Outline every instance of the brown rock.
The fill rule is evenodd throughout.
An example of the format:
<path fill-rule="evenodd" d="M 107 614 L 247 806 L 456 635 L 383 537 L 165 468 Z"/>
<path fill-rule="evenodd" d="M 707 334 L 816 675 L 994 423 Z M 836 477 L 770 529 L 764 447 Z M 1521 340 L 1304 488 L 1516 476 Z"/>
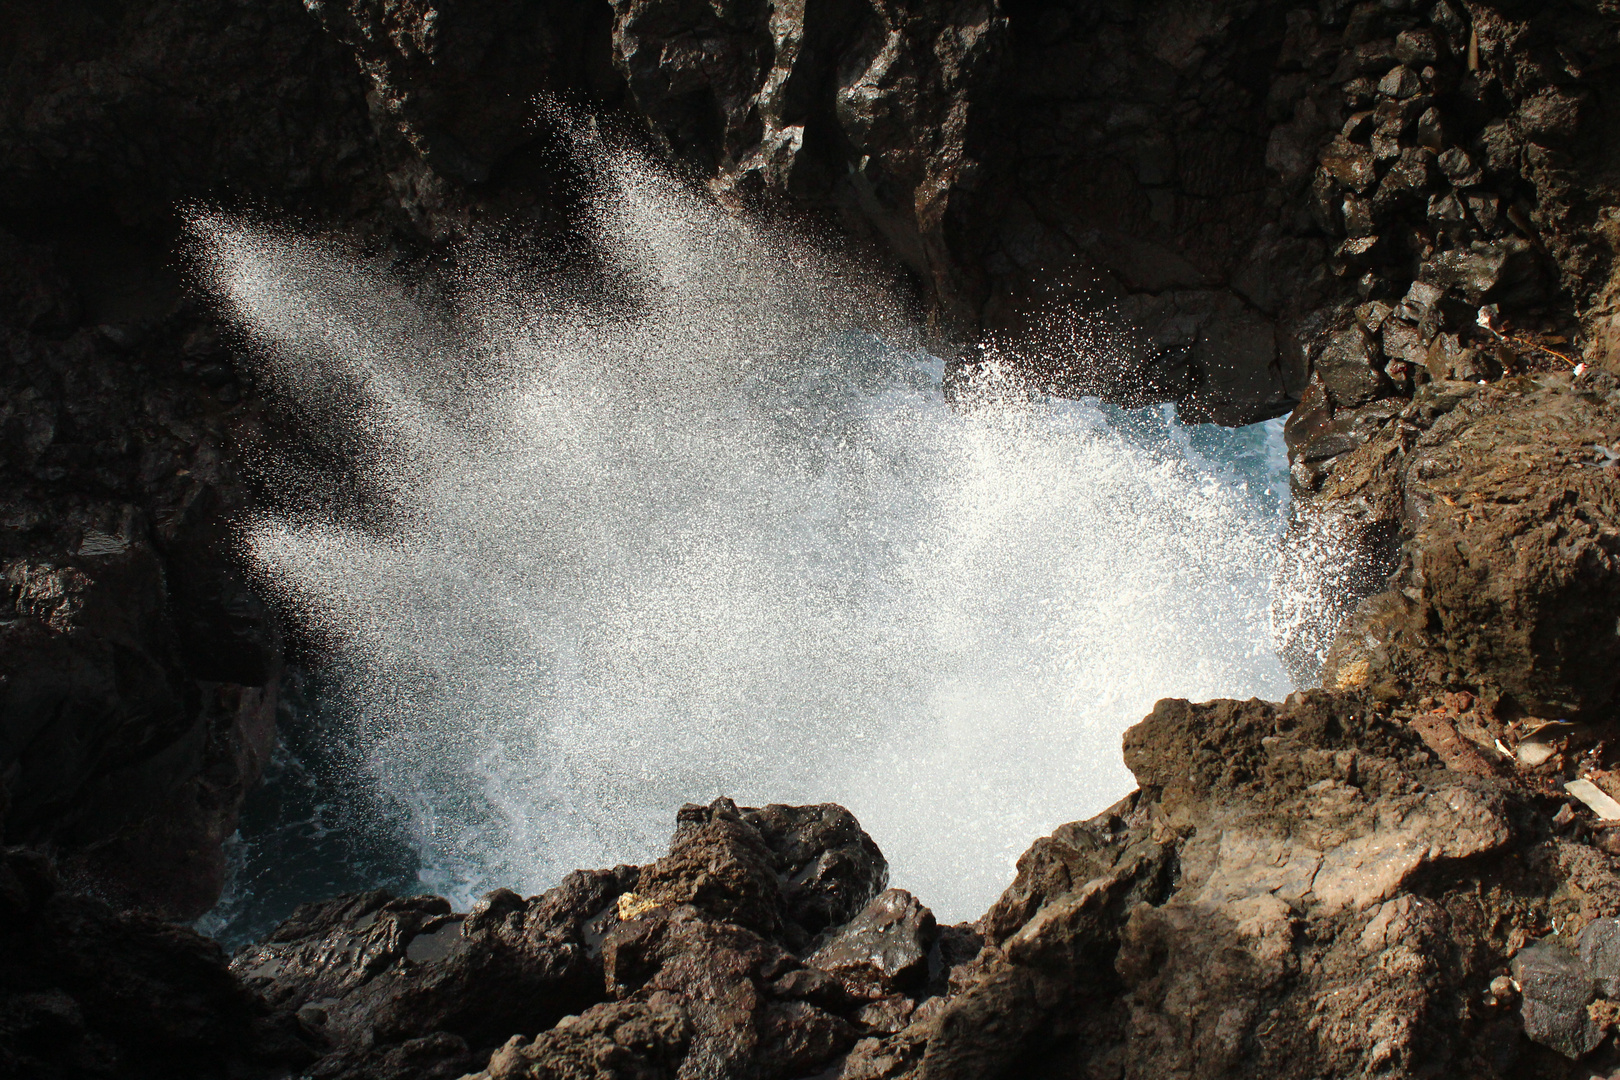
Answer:
<path fill-rule="evenodd" d="M 1388 384 L 1375 361 L 1375 342 L 1359 325 L 1331 334 L 1314 362 L 1315 370 L 1335 407 L 1350 408 L 1367 403 L 1386 392 Z"/>
<path fill-rule="evenodd" d="M 904 890 L 889 889 L 872 900 L 852 921 L 838 929 L 804 960 L 807 964 L 828 972 L 838 979 L 852 995 L 874 999 L 896 990 L 916 990 L 928 977 L 929 954 L 939 933 L 932 913 Z"/>
<path fill-rule="evenodd" d="M 574 1080 L 674 1080 L 692 1035 L 692 1028 L 679 1001 L 670 994 L 654 994 L 642 1001 L 598 1005 L 577 1016 L 567 1017 L 537 1037 L 514 1036 L 490 1057 L 487 1069 L 477 1074 L 477 1080 L 536 1080 L 561 1076 Z"/>
<path fill-rule="evenodd" d="M 1615 669 L 1620 653 L 1608 613 L 1620 597 L 1620 522 L 1614 521 L 1605 473 L 1586 464 L 1588 449 L 1620 425 L 1610 406 L 1582 395 L 1562 376 L 1468 390 L 1448 405 L 1442 389 L 1420 392 L 1408 414 L 1427 427 L 1406 447 L 1399 429 L 1387 429 L 1333 476 L 1336 491 L 1360 490 L 1373 497 L 1406 538 L 1395 588 L 1350 620 L 1330 660 L 1328 678 L 1356 663 L 1368 663 L 1373 682 L 1429 687 L 1463 686 L 1506 695 L 1533 715 L 1574 715 L 1604 709 L 1616 697 Z M 1448 409 L 1428 422 L 1422 416 L 1437 405 Z"/>

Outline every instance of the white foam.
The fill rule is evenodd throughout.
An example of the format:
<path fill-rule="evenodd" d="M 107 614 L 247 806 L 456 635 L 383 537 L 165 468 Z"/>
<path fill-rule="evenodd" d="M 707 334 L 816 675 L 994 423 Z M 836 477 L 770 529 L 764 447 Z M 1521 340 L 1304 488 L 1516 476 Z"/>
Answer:
<path fill-rule="evenodd" d="M 382 804 L 407 807 L 424 856 L 424 885 L 463 901 L 498 884 L 536 892 L 572 868 L 652 859 L 664 849 L 678 805 L 726 794 L 743 803 L 837 801 L 853 809 L 890 858 L 894 883 L 913 889 L 947 921 L 976 917 L 1010 879 L 1012 861 L 1037 835 L 1110 804 L 1134 785 L 1121 763 L 1119 736 L 1162 696 L 1280 696 L 1290 688 L 1269 643 L 1278 509 L 1197 455 L 1173 420 L 1150 415 L 1152 434 L 1093 404 L 1005 400 L 953 408 L 941 396 L 941 366 L 872 290 L 833 261 L 723 210 L 641 162 L 591 147 L 598 240 L 615 261 L 611 296 L 516 271 L 500 250 L 475 252 L 454 304 L 419 304 L 400 283 L 323 242 L 222 214 L 195 219 L 206 283 L 255 339 L 268 377 L 362 460 L 387 509 L 368 519 L 317 512 L 256 522 L 248 542 L 268 581 L 337 640 Z"/>

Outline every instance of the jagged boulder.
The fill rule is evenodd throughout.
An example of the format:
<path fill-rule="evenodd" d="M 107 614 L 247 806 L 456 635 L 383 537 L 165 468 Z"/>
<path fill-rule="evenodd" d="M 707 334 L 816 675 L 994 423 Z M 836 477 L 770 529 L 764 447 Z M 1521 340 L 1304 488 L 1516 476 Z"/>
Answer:
<path fill-rule="evenodd" d="M 952 973 L 946 994 L 898 1033 L 857 1043 L 839 1075 L 846 1080 L 936 1077 L 1197 1076 L 1588 1076 L 1620 1063 L 1606 1013 L 1584 1011 L 1598 997 L 1608 913 L 1620 899 L 1616 861 L 1579 831 L 1559 838 L 1540 799 L 1502 776 L 1470 776 L 1446 769 L 1402 716 L 1361 695 L 1312 691 L 1282 703 L 1165 701 L 1126 736 L 1126 755 L 1143 788 L 1094 820 L 1063 826 L 1020 859 L 1018 878 L 982 921 L 985 949 Z M 1509 959 L 1555 923 L 1569 940 L 1577 992 L 1558 995 L 1552 1027 L 1538 1021 L 1531 983 L 1521 1018 Z M 1539 1035 L 1561 1023 L 1578 1031 L 1579 1046 Z M 1578 904 L 1564 883 L 1579 879 Z"/>
<path fill-rule="evenodd" d="M 1433 383 L 1364 445 L 1343 459 L 1322 496 L 1341 511 L 1342 528 L 1357 533 L 1397 531 L 1402 540 L 1396 559 L 1340 632 L 1323 676 L 1333 686 L 1372 686 L 1391 698 L 1460 688 L 1501 701 L 1504 716 L 1600 715 L 1615 700 L 1620 648 L 1612 623 L 1620 604 L 1620 512 L 1615 503 L 1608 449 L 1620 433 L 1620 412 L 1599 375 L 1576 380 L 1567 375 L 1516 379 L 1489 385 Z"/>
<path fill-rule="evenodd" d="M 314 1074 L 329 1079 L 456 1076 L 487 1064 L 491 1076 L 796 1076 L 820 1069 L 886 1018 L 861 1012 L 869 1001 L 795 952 L 852 920 L 883 889 L 888 870 L 881 854 L 848 811 L 836 806 L 741 808 L 723 798 L 711 805 L 682 808 L 668 855 L 649 866 L 570 874 L 558 887 L 530 899 L 499 889 L 462 916 L 440 897 L 395 898 L 378 891 L 306 905 L 261 943 L 238 952 L 231 968 L 243 984 L 327 1049 Z M 927 935 L 922 961 L 908 956 L 903 977 L 908 992 L 919 991 L 933 937 Z M 908 924 L 933 929 L 932 915 L 911 901 Z"/>
<path fill-rule="evenodd" d="M 939 932 L 932 913 L 907 891 L 892 888 L 879 895 L 851 921 L 828 936 L 805 961 L 812 966 L 833 974 L 851 995 L 878 999 L 900 989 L 915 989 L 927 982 L 930 954 Z"/>

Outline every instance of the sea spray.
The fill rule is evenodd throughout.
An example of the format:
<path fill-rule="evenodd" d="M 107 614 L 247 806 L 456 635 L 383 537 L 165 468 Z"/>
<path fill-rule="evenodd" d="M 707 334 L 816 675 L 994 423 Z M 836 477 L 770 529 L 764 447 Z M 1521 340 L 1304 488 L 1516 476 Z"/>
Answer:
<path fill-rule="evenodd" d="M 879 291 L 841 262 L 724 208 L 641 160 L 585 140 L 593 242 L 605 259 L 592 280 L 530 272 L 493 244 L 463 254 L 464 272 L 425 301 L 402 281 L 329 242 L 246 218 L 202 212 L 192 220 L 202 282 L 249 339 L 264 382 L 361 472 L 369 498 L 335 503 L 317 492 L 251 524 L 244 541 L 266 584 L 333 644 L 332 668 L 378 812 L 404 813 L 421 858 L 421 886 L 465 902 L 495 885 L 536 892 L 573 868 L 652 859 L 663 849 L 678 805 L 726 794 L 742 803 L 836 801 L 851 807 L 889 856 L 893 877 L 949 920 L 976 917 L 1008 882 L 1013 858 L 1052 826 L 1094 813 L 1131 789 L 1118 740 L 1162 696 L 1281 696 L 1291 687 L 1271 647 L 1280 517 L 1286 499 L 1275 424 L 1236 432 L 1193 432 L 1162 408 L 1131 412 L 1005 390 L 945 400 L 942 368 Z"/>

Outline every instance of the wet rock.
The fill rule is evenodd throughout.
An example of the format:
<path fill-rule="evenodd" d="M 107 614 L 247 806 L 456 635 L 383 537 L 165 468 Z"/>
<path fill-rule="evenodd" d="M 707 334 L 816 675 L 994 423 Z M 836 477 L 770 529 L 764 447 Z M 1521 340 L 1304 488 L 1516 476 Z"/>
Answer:
<path fill-rule="evenodd" d="M 234 973 L 278 1008 L 296 1012 L 314 1007 L 314 1027 L 333 1046 L 366 1049 L 375 1043 L 398 1043 L 433 1032 L 447 1032 L 473 1045 L 497 1043 L 514 1032 L 543 1030 L 565 1014 L 581 1011 L 604 996 L 600 964 L 590 943 L 596 924 L 633 878 L 633 867 L 618 871 L 578 872 L 544 895 L 525 900 L 506 892 L 494 893 L 464 917 L 451 911 L 448 901 L 435 897 L 394 899 L 379 891 L 304 907 L 260 944 L 243 949 L 231 962 Z"/>
<path fill-rule="evenodd" d="M 683 1002 L 692 1032 L 687 1069 L 706 1075 L 733 1077 L 767 1074 L 790 1076 L 813 1071 L 854 1043 L 855 1031 L 849 1022 L 798 995 L 807 993 L 829 1004 L 846 1004 L 831 993 L 791 977 L 802 965 L 781 947 L 738 925 L 712 921 L 691 905 L 659 910 L 613 928 L 602 949 L 608 987 L 614 995 L 634 1002 L 663 993 Z M 782 999 L 775 996 L 776 988 L 789 992 Z"/>
<path fill-rule="evenodd" d="M 443 1032 L 367 1049 L 341 1050 L 320 1059 L 307 1075 L 314 1080 L 459 1080 L 482 1063 L 487 1055 L 471 1049 L 461 1037 Z"/>
<path fill-rule="evenodd" d="M 537 9 L 509 3 L 479 4 L 444 2 L 416 9 L 390 8 L 342 0 L 319 0 L 308 7 L 331 38 L 349 47 L 370 88 L 368 105 L 372 121 L 395 168 L 425 167 L 427 172 L 463 184 L 486 184 L 494 172 L 537 138 L 534 101 L 539 94 L 577 87 L 611 98 L 618 81 L 609 61 L 609 7 L 544 5 Z"/>
<path fill-rule="evenodd" d="M 1433 151 L 1422 147 L 1401 148 L 1379 183 L 1372 200 L 1375 212 L 1391 216 L 1426 206 L 1427 193 L 1431 184 Z"/>
<path fill-rule="evenodd" d="M 1338 468 L 1331 483 L 1337 499 L 1357 490 L 1377 517 L 1399 527 L 1405 539 L 1394 587 L 1352 619 L 1329 661 L 1326 678 L 1395 686 L 1471 687 L 1507 695 L 1533 716 L 1571 715 L 1606 708 L 1616 695 L 1610 653 L 1616 646 L 1604 613 L 1620 585 L 1613 570 L 1620 533 L 1595 485 L 1602 472 L 1584 464 L 1580 450 L 1620 422 L 1607 405 L 1580 394 L 1564 376 L 1462 389 L 1448 400 L 1443 389 L 1421 392 L 1399 427 L 1388 429 Z M 1514 610 L 1513 620 L 1490 613 Z M 1445 411 L 1426 420 L 1424 409 Z M 1488 503 L 1477 493 L 1494 492 Z"/>
<path fill-rule="evenodd" d="M 1381 337 L 1382 353 L 1391 360 L 1396 360 L 1411 364 L 1423 364 L 1428 357 L 1429 349 L 1419 328 L 1401 320 L 1393 319 L 1385 324 Z"/>
<path fill-rule="evenodd" d="M 916 990 L 928 976 L 929 954 L 939 934 L 932 913 L 905 890 L 889 889 L 872 900 L 855 918 L 838 929 L 804 960 L 808 965 L 827 971 L 839 980 L 852 995 L 874 998 L 894 990 Z"/>
<path fill-rule="evenodd" d="M 487 1062 L 490 1076 L 619 1075 L 799 1076 L 823 1068 L 856 1041 L 862 1000 L 832 975 L 801 963 L 791 950 L 811 938 L 806 925 L 832 934 L 865 906 L 887 875 L 882 855 L 847 810 L 834 806 L 742 808 L 723 798 L 710 806 L 682 808 L 668 856 L 649 866 L 570 874 L 558 887 L 530 899 L 497 889 L 463 916 L 438 897 L 395 898 L 377 891 L 306 905 L 260 944 L 243 948 L 231 965 L 237 977 L 283 1016 L 291 1016 L 327 1050 L 311 1073 L 331 1080 L 456 1075 Z M 921 946 L 921 971 L 897 967 L 894 980 L 914 992 L 926 978 L 929 940 Z M 933 919 L 912 902 L 902 927 L 868 929 L 931 933 Z"/>
<path fill-rule="evenodd" d="M 773 855 L 772 865 L 779 879 L 786 881 L 784 896 L 790 940 L 797 941 L 800 932 L 811 937 L 826 928 L 846 923 L 887 884 L 888 866 L 877 847 L 848 810 L 832 804 L 799 807 L 773 805 L 744 813 L 744 819 L 758 831 Z"/>
<path fill-rule="evenodd" d="M 1579 959 L 1594 980 L 1595 993 L 1605 998 L 1620 999 L 1620 920 L 1612 918 L 1599 918 L 1588 922 L 1578 935 L 1576 943 Z"/>
<path fill-rule="evenodd" d="M 1475 241 L 1468 249 L 1456 249 L 1439 254 L 1423 268 L 1423 279 L 1438 286 L 1455 289 L 1471 304 L 1475 305 L 1516 288 L 1522 301 L 1526 294 L 1533 295 L 1540 288 L 1532 244 L 1520 238 L 1507 238 L 1496 242 Z"/>
<path fill-rule="evenodd" d="M 1441 115 L 1437 109 L 1431 107 L 1423 112 L 1416 122 L 1413 133 L 1413 138 L 1418 147 L 1427 149 L 1437 154 L 1445 149 L 1446 139 Z"/>
<path fill-rule="evenodd" d="M 905 1028 L 916 1011 L 916 1001 L 902 995 L 889 995 L 863 1005 L 856 1014 L 856 1019 L 864 1029 L 881 1034 L 893 1034 Z"/>
<path fill-rule="evenodd" d="M 533 1039 L 516 1035 L 492 1055 L 487 1068 L 477 1074 L 477 1080 L 536 1080 L 543 1077 L 567 1077 L 571 1080 L 664 1080 L 676 1077 L 692 1034 L 684 1009 L 673 995 L 656 994 L 643 1001 L 605 1004 L 560 1021 L 555 1027 Z"/>
<path fill-rule="evenodd" d="M 743 812 L 723 798 L 708 807 L 683 807 L 671 853 L 643 871 L 636 892 L 649 903 L 665 905 L 693 904 L 713 916 L 736 922 L 768 935 L 780 933 L 798 947 L 823 929 L 846 921 L 887 883 L 887 863 L 851 815 L 841 807 L 771 807 Z"/>
<path fill-rule="evenodd" d="M 238 574 L 169 542 L 206 515 L 216 528 L 226 511 L 199 486 L 189 492 L 192 508 L 173 507 L 166 528 L 154 530 L 134 504 L 96 506 L 43 489 L 36 471 L 21 502 L 44 510 L 35 524 L 12 532 L 0 558 L 0 773 L 10 773 L 12 798 L 7 840 L 56 847 L 65 873 L 81 885 L 123 903 L 171 917 L 196 917 L 213 904 L 225 880 L 225 862 L 219 844 L 235 830 L 237 806 L 259 775 L 273 742 L 279 671 L 279 635 Z M 206 649 L 180 636 L 193 623 L 212 629 Z M 55 442 L 86 437 L 65 426 L 52 429 Z M 65 533 L 73 537 L 73 550 L 46 556 Z M 186 615 L 174 610 L 183 588 L 191 588 Z M 78 407 L 85 415 L 99 414 L 88 400 Z M 53 523 L 47 506 L 62 513 Z"/>
<path fill-rule="evenodd" d="M 1351 408 L 1371 401 L 1385 392 L 1388 384 L 1374 360 L 1375 343 L 1365 331 L 1357 325 L 1330 335 L 1315 361 L 1314 367 L 1335 406 Z"/>
<path fill-rule="evenodd" d="M 1332 179 L 1347 190 L 1358 193 L 1366 192 L 1377 177 L 1374 158 L 1369 149 L 1343 140 L 1338 140 L 1328 146 L 1321 154 L 1322 167 Z"/>
<path fill-rule="evenodd" d="M 22 1078 L 60 1076 L 138 1080 L 286 1073 L 315 1060 L 315 1046 L 287 1017 L 277 1017 L 231 976 L 219 946 L 192 931 L 63 891 L 50 861 L 24 849 L 0 848 L 0 1074 Z"/>
<path fill-rule="evenodd" d="M 1431 283 L 1420 281 L 1413 281 L 1395 310 L 1398 316 L 1408 322 L 1426 327 L 1431 334 L 1443 317 L 1442 302 L 1447 297 L 1444 289 Z"/>
<path fill-rule="evenodd" d="M 681 809 L 671 853 L 644 870 L 638 880 L 637 895 L 654 904 L 670 906 L 689 903 L 709 914 L 768 935 L 782 931 L 784 915 L 771 851 L 757 830 L 747 823 L 734 804 L 723 799 L 708 807 L 690 805 Z"/>
<path fill-rule="evenodd" d="M 1421 361 L 1434 379 L 1476 384 L 1481 380 L 1493 380 L 1502 374 L 1501 368 L 1492 355 L 1473 347 L 1463 347 L 1456 334 L 1439 334 L 1429 345 L 1426 357 Z"/>
<path fill-rule="evenodd" d="M 1434 34 L 1426 29 L 1405 30 L 1397 35 L 1394 48 L 1394 53 L 1401 63 L 1410 69 L 1419 69 L 1436 61 L 1439 57 L 1439 51 Z"/>
<path fill-rule="evenodd" d="M 175 199 L 263 200 L 357 229 L 391 251 L 442 246 L 486 215 L 562 236 L 572 204 L 525 110 L 534 90 L 562 90 L 646 126 L 727 197 L 808 208 L 894 255 L 944 336 L 994 328 L 1055 391 L 1181 402 L 1193 419 L 1262 419 L 1301 401 L 1286 431 L 1301 496 L 1353 532 L 1347 605 L 1372 592 L 1328 667 L 1339 694 L 1158 711 L 1129 742 L 1145 789 L 1092 822 L 1063 827 L 1033 849 L 981 932 L 944 932 L 927 982 L 863 1004 L 796 958 L 863 912 L 887 872 L 853 819 L 827 808 L 695 808 L 659 866 L 586 875 L 539 899 L 498 893 L 463 918 L 438 901 L 361 897 L 306 911 L 238 969 L 327 1054 L 327 1075 L 431 1075 L 464 1067 L 523 1028 L 501 1067 L 525 1074 L 768 1075 L 842 1068 L 847 1077 L 925 1075 L 1557 1075 L 1497 987 L 1516 943 L 1620 912 L 1611 855 L 1494 775 L 1443 768 L 1414 725 L 1375 714 L 1428 690 L 1469 687 L 1502 712 L 1605 714 L 1615 698 L 1609 388 L 1539 379 L 1478 388 L 1502 368 L 1459 304 L 1497 303 L 1509 324 L 1575 337 L 1595 370 L 1620 357 L 1608 205 L 1605 76 L 1617 60 L 1610 16 L 1588 5 L 1121 6 L 715 5 L 629 0 L 593 5 L 79 5 L 47 17 L 14 3 L 0 203 L 31 235 L 0 238 L 1 448 L 6 463 L 0 771 L 15 787 L 5 838 L 55 846 L 69 875 L 134 905 L 190 914 L 219 886 L 218 844 L 266 746 L 279 643 L 221 545 L 248 504 L 232 464 L 253 441 L 258 404 L 207 319 L 146 288 L 169 257 Z M 231 1061 L 267 1014 L 223 983 L 192 937 L 62 901 L 50 927 L 20 916 L 5 955 L 35 966 L 5 1003 L 1 1049 L 70 1075 L 287 1072 L 301 1059 Z M 1115 382 L 1042 339 L 1045 313 L 1089 289 L 1117 299 L 1147 358 Z M 44 911 L 35 863 L 7 856 L 0 895 L 9 912 Z M 66 935 L 152 954 L 103 966 L 43 946 Z M 173 995 L 178 970 L 209 972 L 207 993 Z M 1563 1045 L 1579 1049 L 1592 1032 L 1563 1014 Z M 130 279 L 111 288 L 86 265 Z"/>
<path fill-rule="evenodd" d="M 1372 205 L 1370 201 L 1347 196 L 1342 205 L 1342 218 L 1346 235 L 1355 238 L 1372 236 L 1376 229 Z"/>

